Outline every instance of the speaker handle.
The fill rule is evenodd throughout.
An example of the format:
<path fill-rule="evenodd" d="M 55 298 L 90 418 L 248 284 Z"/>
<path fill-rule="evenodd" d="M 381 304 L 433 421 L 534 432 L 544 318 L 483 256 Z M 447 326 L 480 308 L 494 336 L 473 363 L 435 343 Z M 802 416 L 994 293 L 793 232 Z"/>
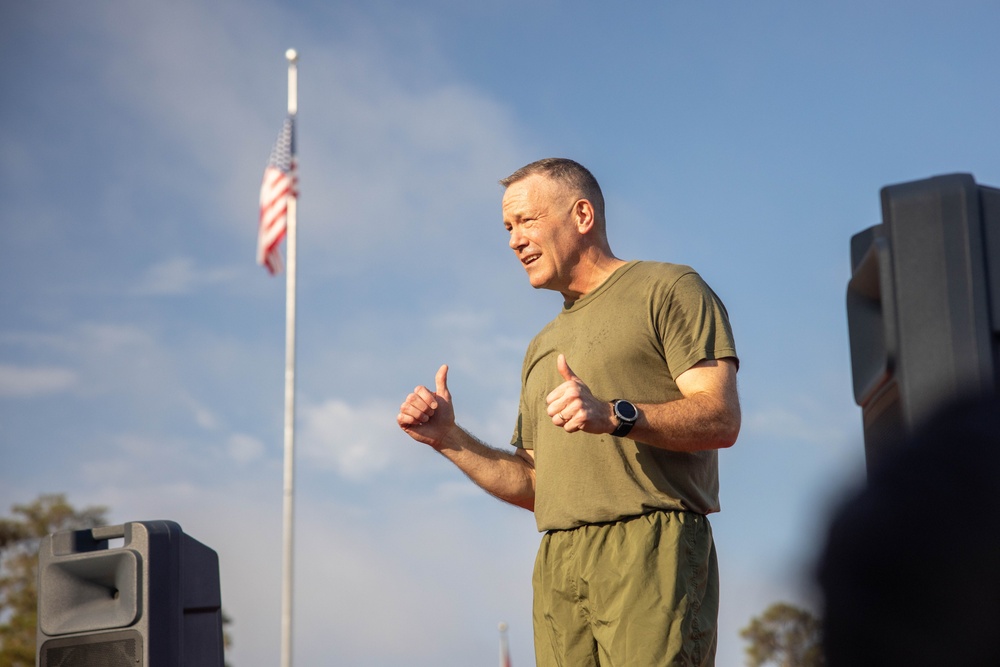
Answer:
<path fill-rule="evenodd" d="M 125 524 L 119 525 L 98 527 L 91 530 L 94 541 L 107 541 L 113 539 L 125 538 Z"/>

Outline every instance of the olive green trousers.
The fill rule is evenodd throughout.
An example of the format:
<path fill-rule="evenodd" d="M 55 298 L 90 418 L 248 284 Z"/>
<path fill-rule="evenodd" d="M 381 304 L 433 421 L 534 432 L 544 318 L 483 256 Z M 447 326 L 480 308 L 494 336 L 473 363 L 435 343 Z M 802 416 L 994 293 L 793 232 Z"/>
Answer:
<path fill-rule="evenodd" d="M 710 524 L 705 516 L 686 512 L 659 511 L 611 523 L 582 526 L 571 530 L 550 531 L 542 537 L 533 575 L 534 600 L 533 609 L 536 663 L 540 667 L 715 667 L 719 597 L 718 565 Z"/>

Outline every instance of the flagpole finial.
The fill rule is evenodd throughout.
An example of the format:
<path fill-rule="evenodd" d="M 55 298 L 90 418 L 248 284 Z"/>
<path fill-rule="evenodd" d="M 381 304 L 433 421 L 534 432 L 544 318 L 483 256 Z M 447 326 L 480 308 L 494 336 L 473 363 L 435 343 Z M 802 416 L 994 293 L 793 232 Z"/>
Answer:
<path fill-rule="evenodd" d="M 285 56 L 288 61 L 288 113 L 293 116 L 297 113 L 297 65 L 298 55 L 296 49 L 291 49 L 286 50 Z"/>

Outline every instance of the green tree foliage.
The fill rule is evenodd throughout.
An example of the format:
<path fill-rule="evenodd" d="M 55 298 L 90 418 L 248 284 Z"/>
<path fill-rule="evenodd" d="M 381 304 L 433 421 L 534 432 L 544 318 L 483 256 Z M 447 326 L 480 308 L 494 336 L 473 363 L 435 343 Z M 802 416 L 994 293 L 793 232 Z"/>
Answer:
<path fill-rule="evenodd" d="M 748 667 L 764 667 L 768 665 L 779 667 L 823 667 L 825 663 L 821 648 L 822 625 L 820 620 L 807 611 L 786 603 L 774 603 L 761 615 L 752 619 L 749 625 L 741 630 L 740 636 L 748 642 L 746 649 Z"/>
<path fill-rule="evenodd" d="M 33 667 L 35 663 L 37 613 L 37 570 L 38 554 L 41 538 L 51 533 L 65 530 L 91 528 L 105 523 L 106 508 L 90 507 L 80 511 L 73 508 L 62 494 L 41 495 L 32 504 L 12 506 L 12 518 L 0 518 L 0 667 Z"/>

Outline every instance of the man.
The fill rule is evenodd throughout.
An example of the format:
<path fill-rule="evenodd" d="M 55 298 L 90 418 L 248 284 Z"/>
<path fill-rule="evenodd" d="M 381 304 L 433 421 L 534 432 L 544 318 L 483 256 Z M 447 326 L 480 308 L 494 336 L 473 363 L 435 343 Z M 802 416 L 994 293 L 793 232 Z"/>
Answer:
<path fill-rule="evenodd" d="M 738 362 L 726 311 L 717 297 L 690 267 L 652 262 L 626 262 L 613 256 L 606 234 L 603 195 L 591 172 L 572 160 L 551 158 L 529 164 L 500 182 L 506 189 L 501 206 L 510 244 L 534 287 L 558 291 L 564 298 L 563 311 L 534 338 L 525 355 L 519 413 L 510 453 L 483 444 L 456 424 L 445 365 L 437 371 L 434 391 L 420 385 L 403 402 L 396 421 L 407 434 L 443 454 L 486 491 L 503 500 L 534 511 L 539 530 L 544 532 L 533 574 L 536 663 L 541 666 L 714 666 L 718 604 L 718 571 L 711 529 L 704 515 L 719 510 L 717 450 L 734 444 L 741 424 L 736 382 Z"/>

